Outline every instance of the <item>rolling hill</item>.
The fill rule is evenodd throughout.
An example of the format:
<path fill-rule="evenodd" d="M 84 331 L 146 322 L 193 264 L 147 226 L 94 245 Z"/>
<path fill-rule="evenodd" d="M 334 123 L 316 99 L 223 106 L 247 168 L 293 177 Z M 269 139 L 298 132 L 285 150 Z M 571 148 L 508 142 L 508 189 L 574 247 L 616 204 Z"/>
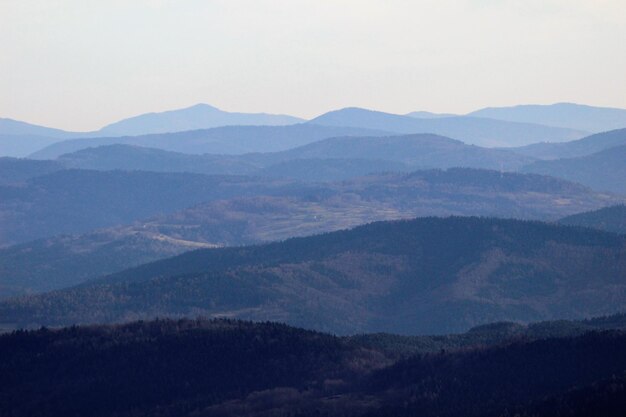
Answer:
<path fill-rule="evenodd" d="M 600 191 L 606 191 L 626 195 L 626 145 L 609 148 L 593 154 L 581 157 L 541 161 L 534 162 L 522 168 L 522 172 L 529 172 L 561 178 L 579 183 Z"/>
<path fill-rule="evenodd" d="M 298 124 L 286 126 L 230 126 L 184 132 L 144 135 L 128 137 L 86 138 L 65 141 L 54 144 L 30 155 L 33 159 L 54 159 L 64 154 L 70 153 L 86 148 L 117 144 L 122 144 L 147 147 L 190 154 L 240 154 L 252 152 L 274 152 L 292 148 L 330 137 L 347 136 L 372 136 L 387 135 L 388 132 L 360 128 L 319 126 L 310 124 Z"/>
<path fill-rule="evenodd" d="M 532 158 L 519 155 L 509 151 L 477 147 L 444 137 L 426 134 L 384 137 L 345 137 L 325 139 L 310 144 L 279 152 L 256 153 L 239 155 L 192 155 L 141 147 L 118 144 L 85 149 L 60 156 L 56 161 L 72 168 L 104 170 L 122 169 L 127 170 L 146 170 L 164 172 L 192 172 L 208 174 L 251 174 L 289 177 L 305 180 L 339 180 L 374 172 L 405 171 L 428 168 L 468 167 L 511 171 L 533 162 Z"/>
<path fill-rule="evenodd" d="M 612 313 L 623 308 L 626 298 L 626 240 L 623 236 L 593 230 L 526 221 L 451 217 L 374 223 L 349 230 L 251 247 L 198 250 L 125 271 L 76 287 L 44 294 L 4 301 L 0 305 L 2 325 L 53 325 L 106 322 L 171 315 L 192 315 L 223 316 L 259 320 L 277 320 L 295 325 L 340 333 L 383 331 L 408 334 L 441 333 L 464 330 L 476 325 L 500 320 L 531 321 L 559 318 L 578 318 Z"/>
<path fill-rule="evenodd" d="M 626 234 L 626 205 L 616 205 L 588 212 L 580 213 L 565 217 L 559 220 L 559 223 L 567 225 L 586 227 L 622 234 Z"/>
<path fill-rule="evenodd" d="M 264 181 L 241 177 L 208 176 L 197 174 L 107 171 L 64 170 L 29 179 L 23 184 L 0 187 L 0 245 L 7 245 L 59 234 L 80 233 L 99 228 L 131 223 L 136 220 L 161 213 L 172 212 L 201 202 L 238 196 L 272 194 L 274 190 L 291 186 L 286 183 Z"/>
<path fill-rule="evenodd" d="M 256 182 L 251 178 L 229 183 L 228 179 L 207 177 L 204 184 L 215 192 L 211 195 L 199 186 L 181 186 L 182 191 L 195 193 L 181 201 L 173 201 L 161 206 L 161 210 L 203 198 L 215 200 L 171 213 L 145 218 L 139 216 L 146 211 L 132 211 L 118 221 L 126 220 L 129 224 L 80 234 L 49 237 L 0 249 L 0 298 L 63 288 L 146 262 L 201 247 L 241 245 L 273 241 L 348 228 L 374 221 L 399 219 L 420 216 L 473 215 L 543 219 L 557 219 L 565 215 L 603 206 L 615 200 L 577 185 L 547 177 L 465 169 L 450 169 L 446 171 L 422 171 L 409 174 L 382 174 L 339 183 L 306 186 L 281 182 Z M 76 220 L 65 224 L 60 221 L 66 217 L 81 220 L 86 213 L 91 224 L 85 221 L 85 228 L 99 224 L 124 207 L 130 208 L 151 194 L 127 185 L 123 192 L 113 193 L 104 201 L 78 186 L 73 190 L 83 197 L 59 214 L 53 209 L 48 210 L 29 208 L 15 214 L 13 218 L 23 218 L 20 228 L 16 228 L 10 215 L 3 228 L 14 233 L 15 239 L 47 233 L 69 233 L 76 230 Z M 160 196 L 171 197 L 174 192 L 160 187 L 198 179 L 184 176 L 133 175 L 125 181 L 136 181 L 135 186 L 147 188 Z M 121 173 L 112 175 L 106 173 L 85 184 L 109 190 L 105 184 L 123 181 Z M 228 193 L 228 187 L 238 188 L 240 195 L 251 194 L 246 198 Z M 59 193 L 59 189 L 47 188 L 43 193 Z M 151 211 L 159 209 L 155 200 L 150 206 Z M 64 188 L 57 199 L 67 199 Z M 27 201 L 21 205 L 32 207 Z"/>
<path fill-rule="evenodd" d="M 626 129 L 619 129 L 600 133 L 577 140 L 563 143 L 539 143 L 526 146 L 508 149 L 517 153 L 539 159 L 552 160 L 550 159 L 570 158 L 586 156 L 617 146 L 626 145 Z"/>
<path fill-rule="evenodd" d="M 617 129 L 626 128 L 626 109 L 599 107 L 569 103 L 557 103 L 550 105 L 521 105 L 509 107 L 494 107 L 477 110 L 467 115 L 474 117 L 482 117 L 507 121 L 539 124 L 548 126 L 561 127 L 591 132 L 602 132 Z"/>
<path fill-rule="evenodd" d="M 9 157 L 0 157 L 0 186 L 7 185 L 15 185 L 23 182 L 31 178 L 52 173 L 66 168 L 65 164 L 55 161 L 44 161 L 25 159 L 21 159 Z"/>
<path fill-rule="evenodd" d="M 457 117 L 433 118 L 416 118 L 357 108 L 346 108 L 340 110 L 328 112 L 315 118 L 308 122 L 319 125 L 332 126 L 347 126 L 381 130 L 402 134 L 423 133 L 437 134 L 460 140 L 468 144 L 491 147 L 520 146 L 538 142 L 559 142 L 577 139 L 585 136 L 585 132 L 568 129 L 521 123 L 461 116 Z"/>

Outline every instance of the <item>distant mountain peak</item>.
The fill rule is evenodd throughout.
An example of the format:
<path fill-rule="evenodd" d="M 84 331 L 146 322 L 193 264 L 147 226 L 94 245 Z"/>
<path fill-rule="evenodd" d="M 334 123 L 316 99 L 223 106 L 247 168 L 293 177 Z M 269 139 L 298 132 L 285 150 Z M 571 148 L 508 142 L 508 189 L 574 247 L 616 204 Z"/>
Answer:
<path fill-rule="evenodd" d="M 287 115 L 260 113 L 242 113 L 225 111 L 205 103 L 199 103 L 189 107 L 159 112 L 148 113 L 121 120 L 103 127 L 98 133 L 102 135 L 115 136 L 132 136 L 156 133 L 169 133 L 192 130 L 205 129 L 224 126 L 244 125 L 262 125 L 281 126 L 299 123 L 304 120 Z"/>

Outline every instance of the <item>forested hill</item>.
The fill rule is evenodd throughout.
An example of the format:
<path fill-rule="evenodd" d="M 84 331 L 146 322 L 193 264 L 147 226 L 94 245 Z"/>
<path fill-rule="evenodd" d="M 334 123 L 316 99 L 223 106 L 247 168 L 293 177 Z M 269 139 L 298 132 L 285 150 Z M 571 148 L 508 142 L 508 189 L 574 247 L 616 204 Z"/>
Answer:
<path fill-rule="evenodd" d="M 587 417 L 600 410 L 603 417 L 622 417 L 625 411 L 626 334 L 619 331 L 592 331 L 575 336 L 553 337 L 570 330 L 567 324 L 551 323 L 554 333 L 544 336 L 512 339 L 499 338 L 496 325 L 480 331 L 492 335 L 490 344 L 474 334 L 428 337 L 441 348 L 398 358 L 395 338 L 387 336 L 387 345 L 373 346 L 363 341 L 293 328 L 281 324 L 197 319 L 192 320 L 161 320 L 112 326 L 71 327 L 55 330 L 20 331 L 0 336 L 0 415 L 17 417 L 37 415 L 90 416 L 259 416 L 412 416 L 469 417 L 515 415 Z M 460 350 L 444 343 L 447 338 L 466 338 L 468 344 Z M 622 322 L 621 317 L 607 319 Z"/>
<path fill-rule="evenodd" d="M 118 321 L 141 317 L 203 314 L 261 320 L 278 320 L 305 327 L 342 333 L 365 331 L 382 331 L 402 333 L 441 333 L 464 330 L 476 325 L 499 320 L 533 321 L 557 318 L 574 318 L 611 313 L 624 307 L 626 300 L 626 237 L 593 230 L 525 221 L 451 217 L 375 223 L 349 230 L 258 246 L 204 250 L 199 250 L 125 271 L 75 288 L 0 303 L 0 317 L 4 326 L 39 324 L 51 325 Z"/>
<path fill-rule="evenodd" d="M 621 204 L 592 211 L 580 213 L 565 217 L 559 220 L 559 223 L 567 225 L 572 225 L 592 228 L 622 234 L 626 234 L 626 205 Z"/>

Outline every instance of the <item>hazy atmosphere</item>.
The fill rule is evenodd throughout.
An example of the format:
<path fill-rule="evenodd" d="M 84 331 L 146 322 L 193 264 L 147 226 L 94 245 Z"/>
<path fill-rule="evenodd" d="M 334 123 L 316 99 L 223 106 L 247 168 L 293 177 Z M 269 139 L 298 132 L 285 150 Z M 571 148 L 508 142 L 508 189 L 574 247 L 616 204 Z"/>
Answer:
<path fill-rule="evenodd" d="M 565 101 L 599 106 L 626 107 L 626 50 L 622 42 L 626 37 L 626 2 L 619 0 L 459 0 L 382 1 L 362 0 L 315 1 L 302 0 L 70 1 L 1 1 L 0 9 L 0 116 L 68 130 L 95 130 L 118 119 L 142 113 L 190 106 L 201 101 L 229 111 L 287 113 L 308 119 L 335 107 L 358 106 L 401 114 L 419 110 L 464 113 L 484 107 L 534 103 L 543 104 Z"/>
<path fill-rule="evenodd" d="M 0 0 L 0 416 L 161 417 L 626 417 L 626 0 L 203 0 L 60 1 Z"/>

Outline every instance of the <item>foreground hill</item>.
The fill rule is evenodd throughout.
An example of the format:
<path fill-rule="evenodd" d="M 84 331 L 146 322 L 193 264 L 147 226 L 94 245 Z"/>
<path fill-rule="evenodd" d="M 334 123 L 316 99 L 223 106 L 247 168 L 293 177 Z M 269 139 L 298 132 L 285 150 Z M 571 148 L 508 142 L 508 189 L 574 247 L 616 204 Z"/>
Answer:
<path fill-rule="evenodd" d="M 588 212 L 580 213 L 565 217 L 559 220 L 559 223 L 567 225 L 587 227 L 610 232 L 622 234 L 626 234 L 626 205 L 616 205 Z"/>
<path fill-rule="evenodd" d="M 577 140 L 561 143 L 539 143 L 508 149 L 516 153 L 539 159 L 548 159 L 572 158 L 590 155 L 617 146 L 626 145 L 626 129 L 619 129 L 600 133 Z"/>
<path fill-rule="evenodd" d="M 272 323 L 257 324 L 222 320 L 160 320 L 116 326 L 98 326 L 21 332 L 0 336 L 0 406 L 4 414 L 17 417 L 38 414 L 43 410 L 48 415 L 111 416 L 254 416 L 321 415 L 333 417 L 352 416 L 491 416 L 510 415 L 619 417 L 626 411 L 625 395 L 626 335 L 618 331 L 593 332 L 574 337 L 512 340 L 495 335 L 489 348 L 472 334 L 451 336 L 475 341 L 464 350 L 415 355 L 399 359 L 393 351 L 394 336 L 386 336 L 390 343 L 385 347 L 374 347 L 354 339 L 340 338 Z M 423 337 L 437 343 L 443 337 Z"/>
<path fill-rule="evenodd" d="M 591 132 L 601 132 L 615 129 L 626 128 L 626 109 L 601 107 L 596 107 L 570 103 L 558 103 L 550 105 L 521 105 L 509 107 L 494 107 L 478 110 L 468 114 L 468 116 L 488 118 L 515 122 L 534 123 L 549 126 L 562 127 Z"/>
<path fill-rule="evenodd" d="M 32 154 L 30 157 L 36 159 L 55 159 L 61 155 L 92 147 L 119 144 L 123 144 L 148 147 L 190 154 L 240 154 L 252 152 L 274 152 L 288 149 L 331 137 L 348 136 L 372 136 L 387 135 L 388 132 L 360 128 L 347 127 L 320 126 L 306 123 L 286 126 L 229 126 L 181 132 L 119 137 L 81 138 L 56 143 Z"/>
<path fill-rule="evenodd" d="M 603 232 L 523 221 L 470 218 L 422 218 L 417 220 L 375 223 L 350 230 L 252 247 L 199 250 L 125 271 L 82 286 L 41 295 L 5 301 L 0 304 L 0 318 L 5 325 L 37 323 L 51 325 L 118 321 L 136 317 L 197 314 L 222 315 L 258 320 L 278 320 L 301 326 L 334 332 L 385 331 L 404 333 L 441 333 L 466 329 L 477 324 L 501 320 L 529 321 L 559 317 L 576 318 L 609 313 L 621 309 L 626 301 L 626 237 Z"/>
<path fill-rule="evenodd" d="M 531 124 L 510 122 L 473 117 L 416 118 L 357 108 L 346 108 L 340 110 L 328 112 L 311 120 L 309 123 L 328 126 L 347 126 L 389 131 L 402 134 L 421 133 L 428 133 L 441 135 L 457 139 L 469 144 L 492 147 L 520 146 L 538 142 L 559 142 L 577 139 L 585 136 L 586 132 Z"/>
<path fill-rule="evenodd" d="M 22 202 L 23 212 L 13 214 L 14 219 L 25 213 L 31 215 L 31 222 L 24 221 L 21 228 L 7 221 L 5 228 L 18 236 L 26 236 L 61 230 L 66 233 L 76 229 L 76 222 L 62 223 L 63 216 L 73 216 L 77 219 L 91 212 L 83 226 L 96 225 L 98 221 L 115 221 L 108 216 L 118 214 L 118 221 L 128 220 L 129 224 L 77 235 L 51 237 L 0 249 L 0 298 L 67 287 L 103 275 L 199 247 L 241 245 L 279 240 L 348 228 L 379 220 L 390 220 L 422 216 L 473 215 L 541 219 L 554 219 L 619 201 L 571 183 L 547 177 L 465 169 L 450 169 L 446 171 L 432 170 L 415 172 L 411 174 L 382 174 L 339 183 L 308 185 L 242 179 L 216 178 L 189 177 L 199 182 L 195 185 L 184 176 L 129 175 L 124 191 L 105 196 L 102 202 L 90 189 L 121 181 L 120 173 L 106 174 L 86 190 L 76 185 L 71 191 L 51 188 L 45 190 L 59 194 L 57 198 L 78 200 L 59 214 L 54 209 L 37 211 L 26 202 Z M 165 203 L 150 200 L 150 210 L 165 210 L 175 205 L 201 198 L 213 200 L 174 212 L 142 219 L 138 217 L 146 208 L 132 209 L 132 204 L 150 199 L 151 193 L 169 197 L 176 194 L 166 187 L 179 180 L 188 182 L 181 190 L 191 190 L 184 200 Z M 47 195 L 47 201 L 54 201 L 53 196 Z M 99 210 L 105 210 L 106 216 L 100 215 Z"/>
<path fill-rule="evenodd" d="M 626 144 L 604 150 L 587 156 L 544 161 L 537 161 L 522 168 L 522 171 L 557 177 L 589 186 L 595 190 L 612 192 L 626 195 Z"/>

